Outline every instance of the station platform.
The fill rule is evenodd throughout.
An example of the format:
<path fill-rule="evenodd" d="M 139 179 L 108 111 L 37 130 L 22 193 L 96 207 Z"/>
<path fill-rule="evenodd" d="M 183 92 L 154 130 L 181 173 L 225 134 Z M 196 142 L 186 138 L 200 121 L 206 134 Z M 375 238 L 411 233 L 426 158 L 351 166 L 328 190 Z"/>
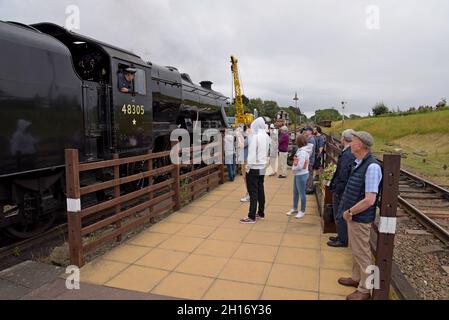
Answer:
<path fill-rule="evenodd" d="M 315 196 L 307 196 L 307 208 L 305 217 L 300 219 L 284 214 L 291 208 L 293 179 L 290 173 L 288 178 L 266 177 L 265 182 L 266 204 L 266 218 L 249 225 L 240 224 L 239 219 L 247 216 L 249 203 L 241 203 L 240 199 L 244 193 L 243 179 L 238 176 L 234 182 L 227 182 L 158 223 L 145 230 L 104 255 L 85 265 L 81 270 L 81 288 L 94 285 L 129 292 L 169 298 L 217 300 L 224 299 L 239 300 L 276 299 L 314 300 L 321 299 L 326 300 L 343 299 L 355 289 L 341 286 L 336 282 L 339 277 L 350 276 L 352 257 L 349 248 L 333 248 L 326 246 L 330 234 L 323 234 Z M 108 298 L 104 295 L 97 298 Z"/>

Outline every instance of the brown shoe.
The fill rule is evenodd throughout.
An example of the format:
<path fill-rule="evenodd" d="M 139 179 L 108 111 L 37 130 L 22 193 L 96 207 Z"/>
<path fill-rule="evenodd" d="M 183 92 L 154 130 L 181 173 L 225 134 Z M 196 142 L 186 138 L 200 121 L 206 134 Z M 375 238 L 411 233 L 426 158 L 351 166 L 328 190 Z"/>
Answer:
<path fill-rule="evenodd" d="M 346 300 L 369 300 L 371 297 L 370 293 L 363 293 L 357 290 L 356 291 L 346 297 Z"/>
<path fill-rule="evenodd" d="M 359 286 L 359 282 L 356 281 L 351 278 L 339 278 L 338 281 L 339 284 L 344 286 L 348 286 L 357 288 Z"/>

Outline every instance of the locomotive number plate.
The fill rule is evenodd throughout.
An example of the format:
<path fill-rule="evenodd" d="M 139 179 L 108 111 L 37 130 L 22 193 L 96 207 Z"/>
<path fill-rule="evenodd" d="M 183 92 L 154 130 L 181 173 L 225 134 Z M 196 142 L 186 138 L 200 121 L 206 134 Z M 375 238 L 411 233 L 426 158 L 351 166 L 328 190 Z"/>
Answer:
<path fill-rule="evenodd" d="M 127 104 L 129 105 L 124 104 L 122 110 L 123 114 L 126 115 L 143 115 L 145 114 L 145 110 L 144 105 L 135 105 Z"/>

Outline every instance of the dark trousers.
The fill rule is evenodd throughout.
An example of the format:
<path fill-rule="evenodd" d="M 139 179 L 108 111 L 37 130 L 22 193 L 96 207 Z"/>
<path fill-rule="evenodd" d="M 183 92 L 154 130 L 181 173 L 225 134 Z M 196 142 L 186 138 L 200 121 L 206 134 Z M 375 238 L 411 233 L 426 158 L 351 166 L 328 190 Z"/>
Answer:
<path fill-rule="evenodd" d="M 246 179 L 248 192 L 250 197 L 250 205 L 248 217 L 253 220 L 257 219 L 256 218 L 256 211 L 259 216 L 264 217 L 265 202 L 264 185 L 264 181 L 265 175 L 261 174 L 260 170 L 255 170 L 251 169 L 247 175 Z"/>
<path fill-rule="evenodd" d="M 338 237 L 340 241 L 347 244 L 348 243 L 348 239 L 347 222 L 344 220 L 343 215 L 343 210 L 340 210 L 339 206 L 341 201 L 341 194 L 333 193 L 332 196 L 333 207 L 334 219 L 335 220 Z"/>
<path fill-rule="evenodd" d="M 308 168 L 309 174 L 307 182 L 307 192 L 313 192 L 315 191 L 314 186 L 314 180 L 313 173 L 314 169 L 312 168 L 315 167 L 311 164 L 309 164 Z"/>

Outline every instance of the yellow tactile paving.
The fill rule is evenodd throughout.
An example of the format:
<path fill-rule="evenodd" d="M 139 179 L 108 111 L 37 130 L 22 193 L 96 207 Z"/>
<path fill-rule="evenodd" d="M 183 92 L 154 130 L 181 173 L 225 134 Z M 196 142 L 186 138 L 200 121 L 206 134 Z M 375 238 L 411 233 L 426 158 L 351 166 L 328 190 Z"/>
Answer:
<path fill-rule="evenodd" d="M 241 203 L 240 198 L 246 193 L 240 176 L 235 182 L 222 185 L 134 237 L 100 258 L 86 265 L 81 271 L 81 281 L 119 288 L 188 299 L 221 299 L 314 300 L 319 299 L 326 300 L 343 299 L 356 288 L 341 287 L 337 282 L 338 278 L 349 276 L 352 266 L 352 256 L 349 248 L 331 248 L 326 245 L 328 238 L 335 234 L 322 234 L 321 219 L 318 214 L 315 196 L 307 196 L 306 215 L 300 219 L 284 214 L 291 209 L 292 197 L 292 176 L 287 179 L 266 177 L 266 220 L 258 220 L 256 224 L 244 225 L 239 223 L 239 219 L 248 215 L 249 203 Z"/>

